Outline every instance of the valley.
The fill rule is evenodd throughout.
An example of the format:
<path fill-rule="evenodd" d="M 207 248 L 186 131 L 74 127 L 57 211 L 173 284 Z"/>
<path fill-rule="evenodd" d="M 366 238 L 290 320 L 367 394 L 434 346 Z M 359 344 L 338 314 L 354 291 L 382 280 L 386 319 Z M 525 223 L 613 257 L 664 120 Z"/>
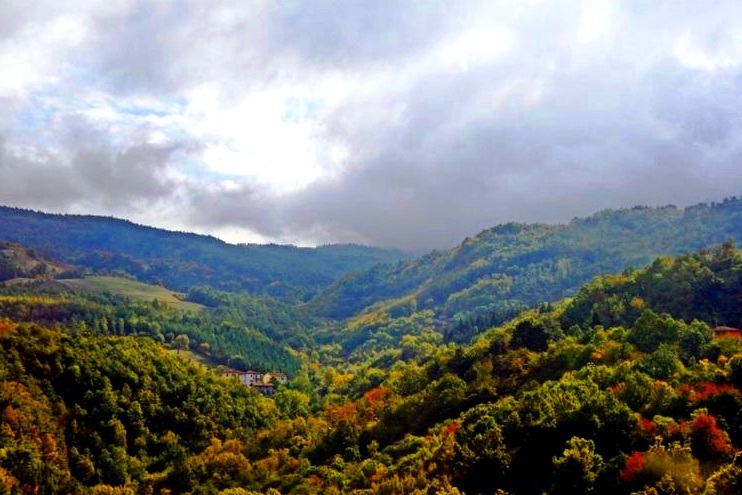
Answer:
<path fill-rule="evenodd" d="M 733 198 L 709 205 L 605 211 L 564 225 L 507 224 L 488 229 L 452 248 L 417 257 L 353 246 L 312 249 L 271 246 L 251 262 L 249 254 L 208 239 L 103 220 L 4 210 L 0 303 L 0 493 L 285 495 L 290 494 L 605 494 L 737 493 L 742 485 L 742 414 L 742 341 L 732 329 L 742 327 L 742 201 Z M 284 373 L 289 380 L 274 381 L 270 398 L 224 374 L 227 370 Z M 135 250 L 134 242 L 105 240 L 117 228 L 132 229 L 149 239 Z M 76 223 L 85 221 L 87 232 L 81 239 Z M 279 290 L 285 276 L 291 291 Z"/>

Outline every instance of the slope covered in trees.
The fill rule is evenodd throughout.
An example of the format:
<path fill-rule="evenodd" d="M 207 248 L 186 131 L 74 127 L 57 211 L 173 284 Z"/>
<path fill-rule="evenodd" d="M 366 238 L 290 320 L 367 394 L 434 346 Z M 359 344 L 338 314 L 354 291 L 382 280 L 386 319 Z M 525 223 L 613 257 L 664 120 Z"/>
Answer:
<path fill-rule="evenodd" d="M 116 294 L 76 292 L 57 282 L 38 281 L 0 286 L 0 315 L 18 323 L 35 323 L 51 326 L 61 326 L 71 332 L 104 336 L 145 336 L 157 342 L 171 343 L 177 335 L 187 335 L 190 348 L 215 365 L 220 364 L 243 369 L 278 370 L 292 374 L 299 366 L 299 361 L 288 348 L 305 346 L 309 338 L 305 330 L 312 322 L 292 307 L 269 299 L 265 300 L 242 295 L 225 295 L 218 301 L 209 301 L 213 306 L 203 311 L 187 311 L 171 307 L 157 299 L 150 301 L 134 301 Z"/>
<path fill-rule="evenodd" d="M 230 454 L 252 436 L 257 429 L 266 427 L 278 418 L 274 405 L 254 392 L 232 381 L 220 379 L 173 356 L 149 339 L 130 337 L 107 337 L 68 333 L 35 325 L 17 325 L 6 319 L 0 323 L 0 494 L 56 493 L 61 494 L 90 493 L 181 493 L 195 489 L 181 473 L 218 466 L 219 476 L 242 476 L 239 456 Z"/>
<path fill-rule="evenodd" d="M 367 308 L 383 309 L 389 313 L 404 314 L 425 309 L 434 309 L 437 317 L 463 320 L 484 315 L 493 315 L 501 322 L 518 310 L 543 302 L 554 301 L 573 294 L 587 281 L 598 274 L 621 272 L 627 267 L 642 267 L 659 255 L 674 255 L 720 244 L 727 240 L 742 242 L 742 200 L 729 199 L 717 204 L 702 204 L 682 209 L 672 207 L 652 208 L 640 207 L 615 211 L 607 210 L 583 219 L 575 219 L 569 225 L 505 224 L 485 231 L 450 250 L 437 251 L 418 259 L 376 266 L 366 271 L 345 276 L 314 298 L 312 306 L 318 314 L 340 319 L 350 317 Z"/>
<path fill-rule="evenodd" d="M 446 344 L 430 345 L 410 334 L 400 349 L 388 350 L 387 360 L 327 365 L 305 361 L 272 402 L 233 382 L 223 380 L 168 353 L 150 337 L 101 335 L 58 319 L 55 328 L 13 321 L 28 313 L 10 311 L 6 298 L 0 330 L 0 493 L 189 494 L 249 495 L 266 494 L 563 494 L 736 494 L 742 487 L 742 414 L 742 340 L 712 338 L 709 317 L 726 326 L 739 321 L 742 292 L 742 253 L 730 244 L 675 258 L 661 258 L 643 269 L 599 277 L 583 287 L 573 299 L 527 311 L 501 326 L 486 330 L 471 345 Z"/>
<path fill-rule="evenodd" d="M 572 289 L 575 296 L 557 303 L 548 273 L 540 257 L 554 236 L 585 242 L 585 258 L 596 234 L 610 241 L 597 251 L 591 266 L 608 266 L 644 238 L 646 250 L 674 250 L 677 242 L 692 242 L 697 234 L 682 231 L 678 218 L 699 215 L 709 238 L 728 239 L 740 226 L 737 200 L 689 210 L 639 209 L 603 213 L 572 224 L 586 223 L 594 232 L 589 235 L 573 226 L 502 226 L 491 230 L 489 241 L 468 240 L 455 250 L 435 253 L 407 264 L 381 266 L 405 291 L 394 300 L 382 302 L 335 327 L 315 318 L 305 307 L 194 285 L 185 297 L 206 309 L 185 312 L 157 301 L 135 301 L 114 294 L 74 292 L 43 274 L 28 273 L 37 280 L 13 283 L 0 288 L 0 495 L 33 493 L 269 495 L 308 494 L 512 494 L 737 494 L 742 489 L 742 340 L 713 338 L 712 326 L 742 326 L 742 254 L 729 242 L 675 257 L 661 256 L 640 269 L 619 268 Z M 512 274 L 530 279 L 538 301 L 554 301 L 517 312 L 518 305 L 486 310 L 472 341 L 447 335 L 459 328 L 446 318 L 452 310 L 450 297 L 440 304 L 427 289 L 456 283 L 456 262 L 498 258 L 525 268 Z M 167 351 L 178 342 L 216 363 L 288 372 L 290 378 L 269 401 Z M 17 267 L 32 270 L 46 261 L 33 251 L 13 245 L 7 255 Z M 639 235 L 648 216 L 679 231 L 669 240 Z M 492 296 L 459 290 L 461 307 L 501 303 Z M 726 207 L 728 224 L 712 219 Z M 614 230 L 625 223 L 623 241 Z"/>
<path fill-rule="evenodd" d="M 96 272 L 113 272 L 124 273 L 144 281 L 160 283 L 183 292 L 196 285 L 209 285 L 218 289 L 268 295 L 291 301 L 308 297 L 343 274 L 370 267 L 378 263 L 395 261 L 406 257 L 402 252 L 355 245 L 333 245 L 311 248 L 276 245 L 231 245 L 212 237 L 187 233 L 166 231 L 112 218 L 89 216 L 47 214 L 14 208 L 0 207 L 0 238 L 38 250 L 51 259 L 83 267 Z"/>
<path fill-rule="evenodd" d="M 491 328 L 470 345 L 427 345 L 411 336 L 384 361 L 364 361 L 325 379 L 326 402 L 316 415 L 296 411 L 293 421 L 282 421 L 262 437 L 260 456 L 274 449 L 289 449 L 288 464 L 296 465 L 276 486 L 281 493 L 585 494 L 590 493 L 623 494 L 734 494 L 742 489 L 742 467 L 738 461 L 742 438 L 742 339 L 713 339 L 707 318 L 714 317 L 719 324 L 732 324 L 739 319 L 738 303 L 742 294 L 742 255 L 729 245 L 677 258 L 661 258 L 646 269 L 601 277 L 584 287 L 575 299 L 529 311 L 501 327 Z M 302 437 L 302 449 L 291 449 L 296 434 Z M 250 485 L 261 491 L 268 485 Z"/>

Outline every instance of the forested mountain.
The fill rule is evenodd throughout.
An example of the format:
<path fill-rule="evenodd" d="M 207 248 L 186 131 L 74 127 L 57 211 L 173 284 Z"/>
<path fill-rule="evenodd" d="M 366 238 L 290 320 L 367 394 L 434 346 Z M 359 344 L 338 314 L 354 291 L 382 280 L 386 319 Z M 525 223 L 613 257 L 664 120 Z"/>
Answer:
<path fill-rule="evenodd" d="M 45 246 L 34 248 L 6 242 L 0 246 L 3 278 L 13 280 L 0 286 L 0 495 L 43 494 L 192 495 L 273 495 L 308 494 L 405 495 L 679 494 L 730 495 L 742 492 L 742 338 L 715 337 L 712 328 L 742 326 L 742 254 L 734 245 L 742 227 L 742 206 L 737 199 L 680 210 L 672 207 L 608 211 L 561 226 L 507 224 L 495 227 L 453 249 L 347 276 L 309 305 L 283 302 L 271 297 L 217 290 L 206 280 L 175 296 L 172 304 L 155 297 L 127 298 L 125 290 L 150 294 L 143 286 L 102 277 L 60 280 L 86 268 L 83 244 L 68 251 L 70 265 L 47 260 Z M 286 372 L 290 381 L 277 385 L 274 400 L 215 374 L 215 365 Z M 349 319 L 334 324 L 316 316 L 312 308 Z M 691 254 L 650 258 L 650 254 L 686 250 Z M 142 266 L 155 266 L 161 258 L 141 258 Z M 579 286 L 575 281 L 594 272 L 600 275 Z M 93 290 L 97 283 L 124 291 Z M 213 368 L 191 364 L 194 356 Z"/>
<path fill-rule="evenodd" d="M 208 285 L 218 289 L 268 295 L 292 301 L 308 297 L 343 274 L 370 267 L 378 263 L 396 261 L 406 256 L 399 251 L 353 245 L 331 245 L 313 248 L 278 245 L 231 245 L 212 237 L 145 227 L 128 221 L 105 217 L 49 214 L 14 208 L 0 207 L 0 239 L 38 250 L 52 260 L 84 267 L 97 272 L 115 272 L 129 275 L 144 281 L 160 283 L 176 290 L 187 291 L 191 286 Z"/>
<path fill-rule="evenodd" d="M 320 494 L 384 495 L 429 494 L 443 495 L 640 494 L 738 494 L 742 488 L 742 339 L 712 337 L 711 325 L 737 325 L 742 319 L 742 254 L 729 243 L 691 254 L 659 258 L 645 268 L 595 278 L 571 299 L 527 311 L 503 325 L 485 330 L 471 345 L 431 343 L 415 336 L 415 325 L 425 321 L 410 320 L 402 347 L 386 350 L 386 359 L 331 365 L 306 358 L 272 401 L 179 358 L 156 342 L 151 312 L 170 311 L 153 304 L 136 310 L 124 300 L 120 306 L 132 312 L 123 328 L 142 320 L 137 337 L 110 332 L 110 321 L 83 325 L 79 315 L 95 315 L 112 303 L 78 295 L 55 296 L 40 285 L 15 284 L 5 289 L 0 324 L 0 493 L 257 495 Z M 230 297 L 208 290 L 199 296 L 206 302 Z M 65 310 L 78 316 L 64 321 Z"/>
<path fill-rule="evenodd" d="M 18 278 L 32 278 L 42 276 L 56 276 L 70 269 L 59 264 L 55 263 L 43 258 L 40 254 L 33 249 L 27 248 L 17 244 L 0 240 L 0 282 L 11 279 Z"/>
<path fill-rule="evenodd" d="M 82 494 L 185 493 L 197 488 L 189 483 L 192 475 L 206 483 L 212 474 L 240 481 L 247 475 L 248 461 L 241 462 L 236 452 L 244 448 L 244 441 L 254 436 L 256 430 L 271 425 L 278 417 L 275 405 L 235 381 L 221 379 L 176 357 L 146 338 L 101 336 L 77 334 L 31 325 L 18 325 L 4 318 L 0 325 L 0 494 Z"/>
<path fill-rule="evenodd" d="M 742 255 L 729 245 L 673 259 L 661 258 L 645 269 L 598 278 L 579 292 L 576 299 L 526 312 L 501 327 L 489 329 L 470 346 L 424 344 L 412 337 L 390 357 L 391 367 L 364 361 L 327 383 L 329 401 L 317 416 L 296 409 L 294 421 L 280 423 L 261 441 L 266 453 L 295 445 L 296 434 L 304 438 L 303 448 L 286 459 L 297 468 L 284 471 L 279 493 L 466 494 L 735 494 L 742 490 L 742 468 L 738 458 L 742 441 L 742 339 L 713 339 L 706 317 L 713 316 L 721 325 L 739 321 L 742 292 Z M 268 485 L 249 485 L 264 490 Z"/>
<path fill-rule="evenodd" d="M 566 225 L 522 224 L 510 223 L 489 229 L 449 250 L 437 251 L 421 258 L 376 266 L 366 271 L 347 275 L 316 296 L 311 304 L 317 313 L 334 318 L 347 318 L 374 304 L 392 313 L 403 314 L 433 308 L 437 316 L 465 318 L 495 313 L 507 318 L 515 311 L 541 302 L 554 301 L 575 293 L 580 286 L 598 274 L 620 272 L 629 267 L 642 267 L 659 255 L 674 255 L 720 244 L 727 240 L 742 243 L 742 200 L 731 198 L 720 203 L 702 204 L 682 209 L 671 206 L 658 208 L 638 207 L 616 211 L 606 210 L 586 218 L 579 218 Z"/>

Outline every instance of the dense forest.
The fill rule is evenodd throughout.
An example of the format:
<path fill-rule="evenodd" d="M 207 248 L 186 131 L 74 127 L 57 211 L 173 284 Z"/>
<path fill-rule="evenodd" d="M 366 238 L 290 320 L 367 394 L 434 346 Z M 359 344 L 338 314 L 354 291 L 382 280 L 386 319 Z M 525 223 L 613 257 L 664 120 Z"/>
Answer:
<path fill-rule="evenodd" d="M 742 331 L 728 329 L 742 327 L 742 255 L 733 242 L 741 235 L 738 200 L 687 209 L 636 209 L 601 213 L 565 226 L 504 225 L 485 232 L 455 249 L 346 276 L 309 304 L 292 304 L 259 294 L 221 290 L 206 281 L 183 288 L 184 307 L 159 299 L 143 300 L 121 293 L 85 290 L 64 281 L 92 268 L 77 260 L 53 258 L 40 248 L 6 242 L 2 247 L 3 284 L 0 288 L 0 494 L 183 494 L 236 495 L 339 494 L 521 495 L 539 494 L 738 494 L 742 487 Z M 290 380 L 276 384 L 272 399 L 219 373 L 228 368 L 284 372 Z M 349 288 L 358 279 L 357 295 L 369 294 L 340 322 L 326 318 L 331 299 Z M 479 270 L 510 276 L 510 292 L 490 293 L 477 278 L 458 280 L 461 274 Z M 560 253 L 565 277 L 556 277 L 548 256 Z"/>
<path fill-rule="evenodd" d="M 184 291 L 195 285 L 208 285 L 217 289 L 244 292 L 256 295 L 268 295 L 290 301 L 307 298 L 341 275 L 385 262 L 397 261 L 408 256 L 399 251 L 355 245 L 330 245 L 312 248 L 276 245 L 231 245 L 213 237 L 152 228 L 113 218 L 92 216 L 48 214 L 15 208 L 0 207 L 0 239 L 35 249 L 51 260 L 80 267 L 87 271 L 121 274 Z"/>
<path fill-rule="evenodd" d="M 543 301 L 554 301 L 573 294 L 586 282 L 596 275 L 619 272 L 630 265 L 638 269 L 660 255 L 676 255 L 720 244 L 728 240 L 742 244 L 742 199 L 730 198 L 720 203 L 700 204 L 682 210 L 672 206 L 657 208 L 639 207 L 620 210 L 606 210 L 586 218 L 577 218 L 567 225 L 523 224 L 510 223 L 486 230 L 449 250 L 435 251 L 423 257 L 394 264 L 378 265 L 366 271 L 347 275 L 316 296 L 312 303 L 318 313 L 337 318 L 349 317 L 370 306 L 382 304 L 393 309 L 400 306 L 430 309 L 449 317 L 470 317 L 498 311 L 508 314 L 511 308 L 522 309 Z"/>

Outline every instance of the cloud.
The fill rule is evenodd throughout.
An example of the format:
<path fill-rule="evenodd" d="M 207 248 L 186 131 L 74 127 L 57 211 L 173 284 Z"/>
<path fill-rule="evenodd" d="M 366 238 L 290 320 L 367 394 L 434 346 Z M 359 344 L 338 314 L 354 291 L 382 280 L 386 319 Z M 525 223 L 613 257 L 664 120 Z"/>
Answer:
<path fill-rule="evenodd" d="M 691 1 L 664 3 L 602 1 L 393 1 L 221 2 L 47 2 L 10 2 L 0 15 L 0 104 L 0 199 L 6 204 L 77 212 L 115 214 L 162 226 L 213 233 L 231 240 L 313 243 L 350 241 L 420 250 L 450 246 L 482 229 L 507 220 L 562 222 L 603 208 L 674 203 L 680 205 L 739 194 L 742 177 L 737 171 L 741 149 L 742 7 L 730 0 L 711 9 Z"/>

